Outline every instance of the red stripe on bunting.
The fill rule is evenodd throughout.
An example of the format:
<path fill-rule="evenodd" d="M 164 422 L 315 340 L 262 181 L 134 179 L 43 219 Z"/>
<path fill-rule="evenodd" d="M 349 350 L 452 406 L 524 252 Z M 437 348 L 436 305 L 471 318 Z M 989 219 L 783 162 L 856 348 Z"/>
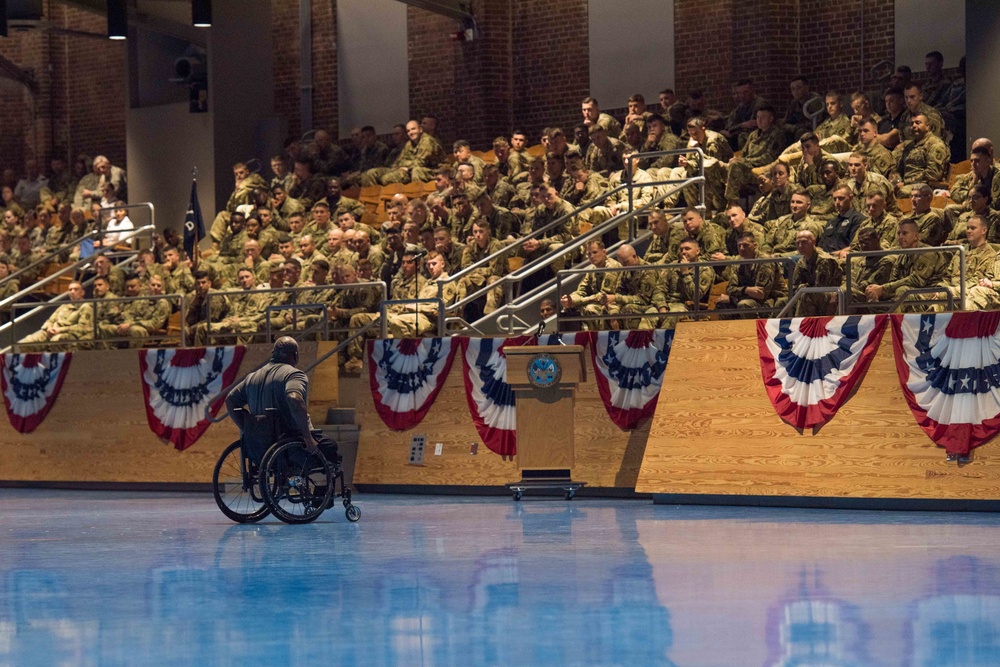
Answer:
<path fill-rule="evenodd" d="M 385 397 L 379 389 L 378 368 L 374 358 L 374 347 L 383 341 L 369 340 L 367 344 L 368 365 L 370 386 L 376 411 L 386 426 L 393 430 L 404 431 L 417 426 L 425 417 L 443 387 L 451 368 L 458 347 L 457 338 L 444 340 L 448 341 L 448 351 L 445 357 L 443 366 L 437 377 L 436 385 L 423 403 L 414 410 L 396 411 L 385 403 Z M 432 339 L 400 339 L 391 343 L 397 345 L 400 353 L 409 356 L 416 355 L 422 341 Z"/>

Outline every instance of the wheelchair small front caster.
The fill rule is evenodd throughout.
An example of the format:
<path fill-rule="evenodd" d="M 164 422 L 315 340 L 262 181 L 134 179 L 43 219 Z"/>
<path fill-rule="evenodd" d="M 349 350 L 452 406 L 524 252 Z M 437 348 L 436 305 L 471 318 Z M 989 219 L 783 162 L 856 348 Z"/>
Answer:
<path fill-rule="evenodd" d="M 516 490 L 513 495 L 513 500 L 515 501 L 519 501 L 521 500 L 523 496 L 523 492 L 520 490 Z"/>
<path fill-rule="evenodd" d="M 360 509 L 352 504 L 347 506 L 345 513 L 346 518 L 351 522 L 355 522 L 359 521 L 361 514 Z"/>

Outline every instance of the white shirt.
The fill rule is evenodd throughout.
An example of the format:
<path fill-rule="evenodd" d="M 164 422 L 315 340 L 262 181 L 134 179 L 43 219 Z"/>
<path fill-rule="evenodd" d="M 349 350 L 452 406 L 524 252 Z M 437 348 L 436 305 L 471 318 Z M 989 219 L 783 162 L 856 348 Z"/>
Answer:
<path fill-rule="evenodd" d="M 126 216 L 120 223 L 113 216 L 109 221 L 106 228 L 107 234 L 105 235 L 103 244 L 105 247 L 112 246 L 126 241 L 131 238 L 134 234 L 124 233 L 124 230 L 133 230 L 134 226 L 130 219 Z"/>

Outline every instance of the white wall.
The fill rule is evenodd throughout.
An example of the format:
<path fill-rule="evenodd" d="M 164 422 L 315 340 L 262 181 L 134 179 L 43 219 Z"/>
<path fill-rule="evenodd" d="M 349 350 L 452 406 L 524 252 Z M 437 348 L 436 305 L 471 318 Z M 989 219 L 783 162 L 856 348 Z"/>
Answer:
<path fill-rule="evenodd" d="M 627 106 L 627 99 L 634 93 L 643 93 L 648 106 L 657 103 L 659 90 L 674 87 L 674 0 L 633 0 L 627 3 L 620 0 L 589 0 L 590 95 L 598 99 L 602 108 L 619 108 Z"/>
<path fill-rule="evenodd" d="M 156 225 L 158 229 L 173 228 L 181 233 L 190 196 L 191 168 L 198 165 L 199 200 L 207 227 L 215 216 L 215 199 L 213 120 L 211 114 L 189 114 L 187 102 L 169 105 L 129 109 L 126 122 L 129 199 L 133 203 L 149 201 L 153 203 L 156 213 Z M 145 222 L 140 212 L 131 216 L 138 227 Z"/>
<path fill-rule="evenodd" d="M 967 147 L 973 138 L 990 137 L 996 142 L 1000 137 L 1000 92 L 996 84 L 995 63 L 1000 62 L 1000 4 L 995 0 L 969 0 L 967 6 L 968 46 L 967 69 Z"/>
<path fill-rule="evenodd" d="M 945 59 L 944 66 L 948 68 L 957 67 L 960 58 L 965 55 L 966 13 L 966 0 L 895 0 L 895 65 L 909 65 L 914 72 L 924 72 L 924 55 L 931 51 L 940 51 Z"/>
<path fill-rule="evenodd" d="M 394 124 L 405 122 L 409 117 L 409 95 L 406 5 L 396 0 L 337 0 L 337 19 L 339 119 L 340 137 L 349 136 L 351 129 L 356 126 L 373 125 L 379 134 L 388 134 Z"/>

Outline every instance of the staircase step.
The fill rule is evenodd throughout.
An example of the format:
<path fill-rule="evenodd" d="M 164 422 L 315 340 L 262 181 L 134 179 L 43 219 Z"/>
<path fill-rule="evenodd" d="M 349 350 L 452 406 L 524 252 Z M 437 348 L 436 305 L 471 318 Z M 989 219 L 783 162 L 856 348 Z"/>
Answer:
<path fill-rule="evenodd" d="M 355 425 L 355 410 L 352 408 L 331 408 L 327 410 L 326 425 Z"/>

